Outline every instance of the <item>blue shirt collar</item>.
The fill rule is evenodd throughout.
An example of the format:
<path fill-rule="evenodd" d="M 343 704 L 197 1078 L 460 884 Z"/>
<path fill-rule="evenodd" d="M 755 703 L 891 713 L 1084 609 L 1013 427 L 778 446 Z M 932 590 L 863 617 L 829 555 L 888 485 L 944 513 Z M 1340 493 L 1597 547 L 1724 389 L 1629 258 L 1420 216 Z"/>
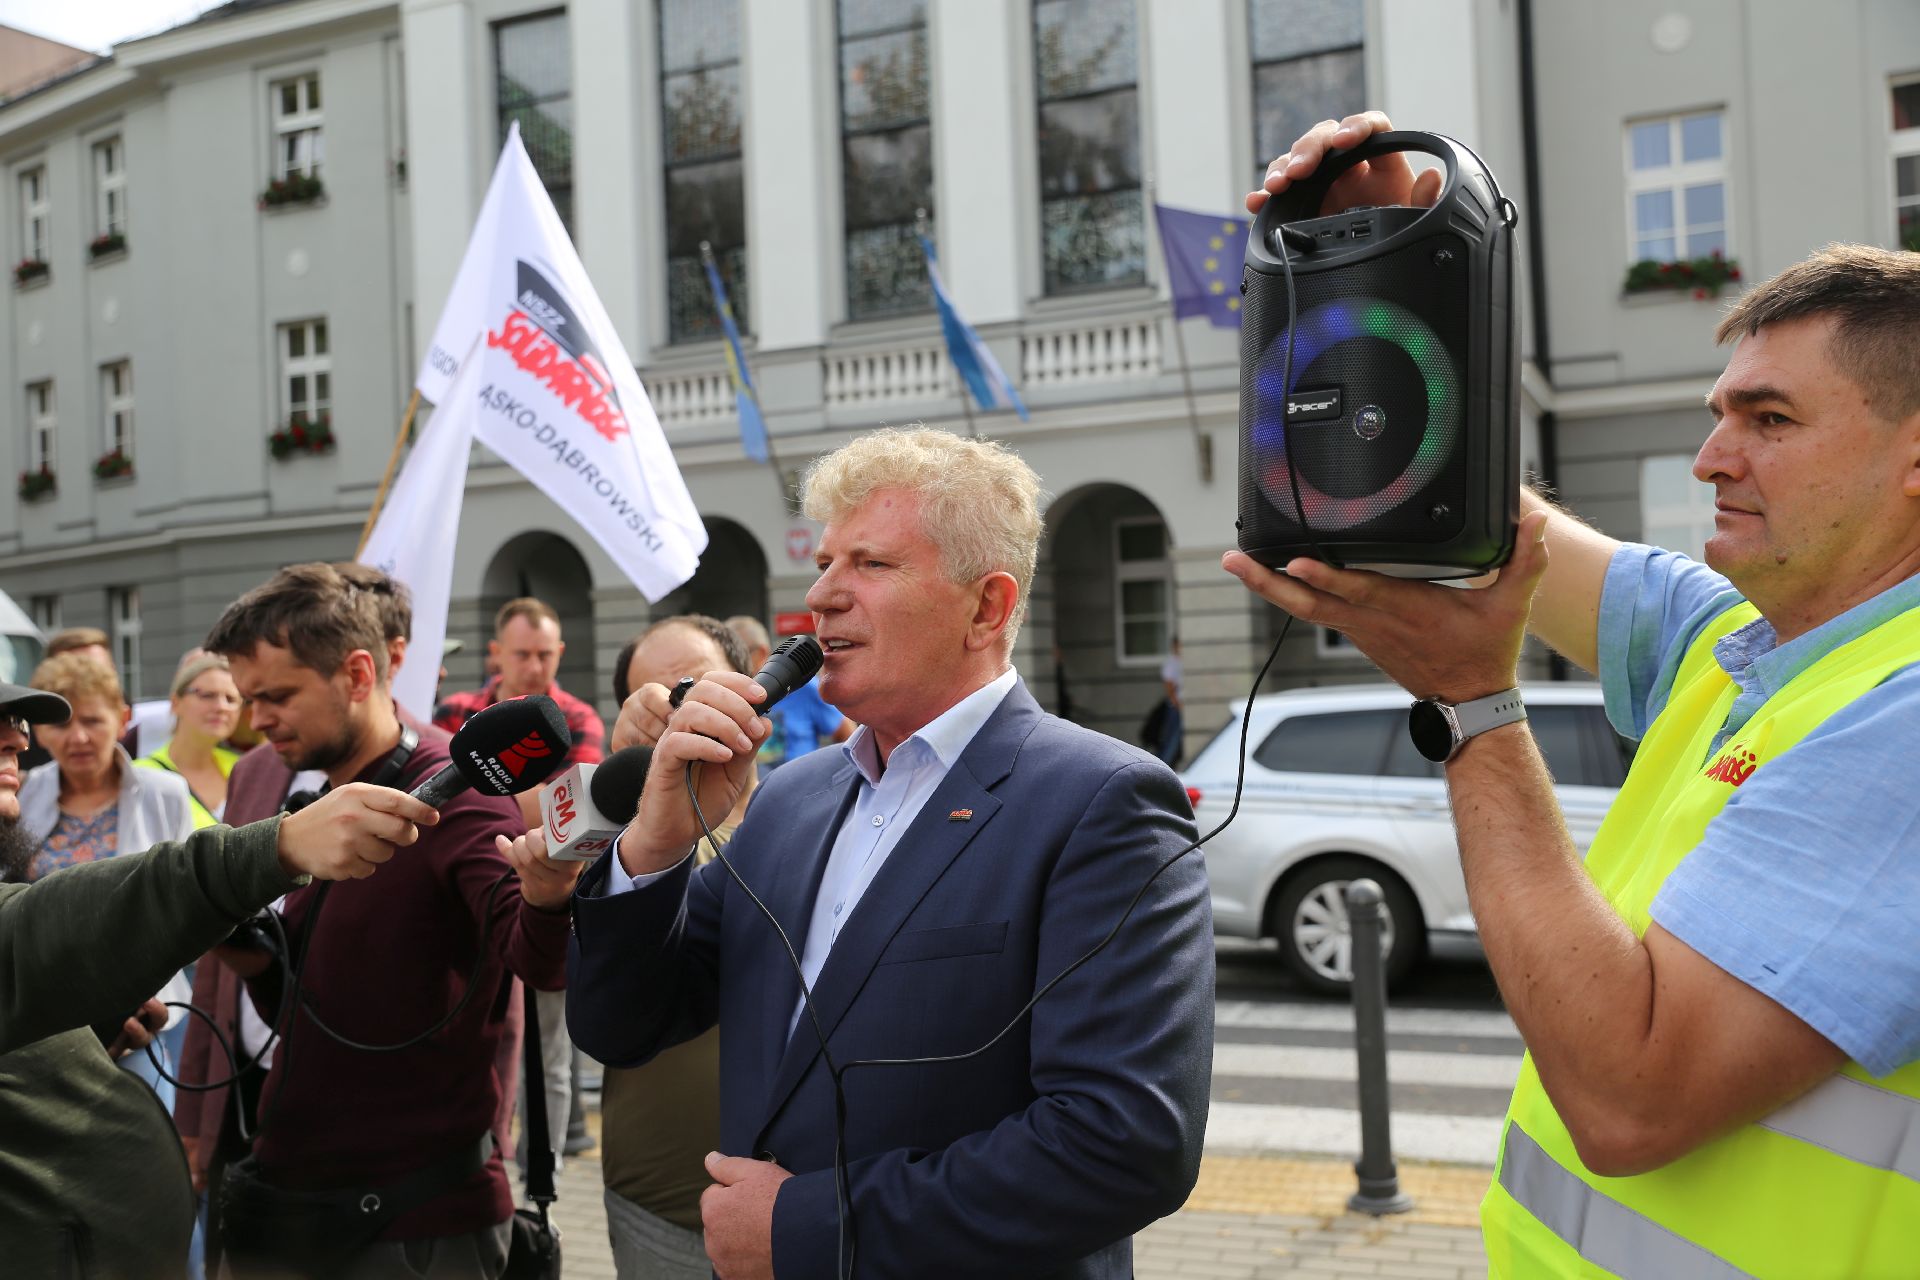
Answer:
<path fill-rule="evenodd" d="M 1763 617 L 1732 632 L 1717 642 L 1713 651 L 1717 662 L 1744 690 L 1769 697 L 1825 656 L 1900 614 L 1920 606 L 1920 574 L 1900 582 L 1784 645 L 1778 643 L 1775 627 Z"/>
<path fill-rule="evenodd" d="M 1011 665 L 995 679 L 970 694 L 912 734 L 893 753 L 892 764 L 914 767 L 929 754 L 944 769 L 950 769 L 1015 684 L 1019 676 Z M 878 786 L 884 771 L 874 734 L 863 724 L 841 748 L 870 786 Z"/>

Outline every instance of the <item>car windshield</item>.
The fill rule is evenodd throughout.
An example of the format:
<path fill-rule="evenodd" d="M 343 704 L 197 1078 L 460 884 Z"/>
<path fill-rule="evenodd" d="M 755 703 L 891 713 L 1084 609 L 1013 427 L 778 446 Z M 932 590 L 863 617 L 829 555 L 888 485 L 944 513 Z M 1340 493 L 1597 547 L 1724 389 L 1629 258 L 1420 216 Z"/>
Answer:
<path fill-rule="evenodd" d="M 41 649 L 41 643 L 32 637 L 23 635 L 7 635 L 0 638 L 0 682 L 20 684 L 27 682 L 39 660 Z"/>

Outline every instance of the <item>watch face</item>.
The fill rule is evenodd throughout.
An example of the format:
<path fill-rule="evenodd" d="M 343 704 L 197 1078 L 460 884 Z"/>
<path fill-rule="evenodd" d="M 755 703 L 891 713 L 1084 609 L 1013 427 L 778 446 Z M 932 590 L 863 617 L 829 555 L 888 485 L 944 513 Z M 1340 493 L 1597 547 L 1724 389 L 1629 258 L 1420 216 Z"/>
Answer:
<path fill-rule="evenodd" d="M 1455 745 L 1451 726 L 1444 714 L 1435 703 L 1423 700 L 1414 703 L 1409 712 L 1408 728 L 1413 743 L 1422 756 L 1437 763 L 1443 763 L 1451 756 Z"/>

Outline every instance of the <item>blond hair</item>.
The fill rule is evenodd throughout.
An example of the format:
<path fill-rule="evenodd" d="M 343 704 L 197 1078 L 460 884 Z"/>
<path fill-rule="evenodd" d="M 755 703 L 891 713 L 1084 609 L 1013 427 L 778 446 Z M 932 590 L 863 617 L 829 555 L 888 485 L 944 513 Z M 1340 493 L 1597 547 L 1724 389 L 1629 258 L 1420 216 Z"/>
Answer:
<path fill-rule="evenodd" d="M 994 572 L 1008 572 L 1017 582 L 1017 598 L 1003 637 L 1008 651 L 1024 617 L 1035 568 L 1041 531 L 1040 506 L 1045 496 L 1036 474 L 1017 454 L 997 443 L 918 427 L 878 429 L 815 461 L 807 473 L 803 487 L 805 515 L 826 523 L 845 517 L 882 490 L 900 489 L 918 496 L 922 533 L 940 549 L 944 572 L 953 583 L 968 583 Z"/>
<path fill-rule="evenodd" d="M 1835 322 L 1828 349 L 1839 370 L 1864 390 L 1875 413 L 1890 421 L 1900 421 L 1920 410 L 1920 283 L 1920 253 L 1856 244 L 1831 244 L 1751 290 L 1727 313 L 1715 332 L 1716 343 L 1758 333 L 1762 327 L 1796 319 L 1831 316 Z"/>
<path fill-rule="evenodd" d="M 125 706 L 125 700 L 116 672 L 94 660 L 78 653 L 70 651 L 42 661 L 35 670 L 30 683 L 33 688 L 60 695 L 70 704 L 77 705 L 83 698 L 98 698 L 110 706 Z"/>
<path fill-rule="evenodd" d="M 170 690 L 170 697 L 178 698 L 186 694 L 193 682 L 209 671 L 217 670 L 230 673 L 229 661 L 225 656 L 209 653 L 200 649 L 193 649 L 184 655 L 174 677 Z"/>

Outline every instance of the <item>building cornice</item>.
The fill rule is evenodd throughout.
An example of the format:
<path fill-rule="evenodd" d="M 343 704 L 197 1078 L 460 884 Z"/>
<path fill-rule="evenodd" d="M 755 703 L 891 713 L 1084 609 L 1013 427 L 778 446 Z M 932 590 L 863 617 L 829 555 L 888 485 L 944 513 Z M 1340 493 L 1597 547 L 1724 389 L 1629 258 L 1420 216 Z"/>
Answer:
<path fill-rule="evenodd" d="M 252 517 L 236 520 L 175 526 L 144 534 L 20 550 L 0 557 L 0 573 L 75 561 L 111 558 L 176 547 L 187 543 L 258 535 L 263 532 L 278 533 L 312 531 L 362 525 L 366 512 L 358 509 L 279 517 Z"/>
<path fill-rule="evenodd" d="M 123 67 L 104 61 L 86 68 L 66 79 L 0 106 L 0 151 L 9 151 L 31 140 L 34 134 L 47 131 L 71 115 L 98 110 L 101 101 L 137 83 L 137 75 Z"/>
<path fill-rule="evenodd" d="M 1616 416 L 1624 414 L 1701 409 L 1706 393 L 1716 374 L 1704 373 L 1698 377 L 1557 390 L 1530 360 L 1522 366 L 1521 383 L 1524 394 L 1540 411 L 1554 413 L 1563 420 Z"/>
<path fill-rule="evenodd" d="M 194 21 L 158 34 L 117 46 L 112 54 L 119 65 L 137 71 L 156 71 L 171 64 L 212 54 L 231 54 L 244 51 L 247 46 L 305 33 L 383 13 L 399 18 L 398 0 L 306 0 L 302 3 L 277 5 L 224 18 Z"/>

